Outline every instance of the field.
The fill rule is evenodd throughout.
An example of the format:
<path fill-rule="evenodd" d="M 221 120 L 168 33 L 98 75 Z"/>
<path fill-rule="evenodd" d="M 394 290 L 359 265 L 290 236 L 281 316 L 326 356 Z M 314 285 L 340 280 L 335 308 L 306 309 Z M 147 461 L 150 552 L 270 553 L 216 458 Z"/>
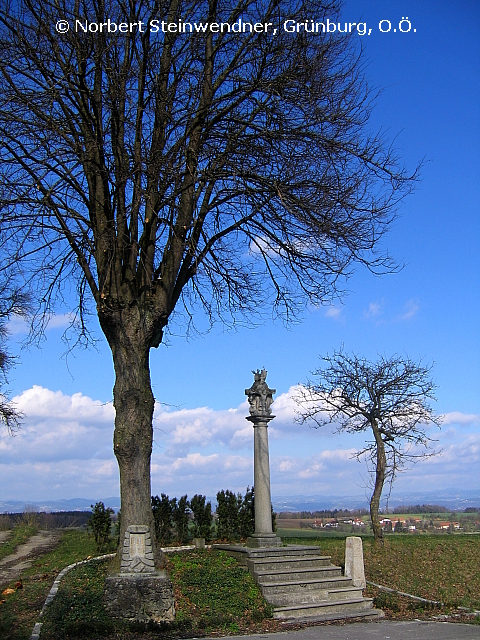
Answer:
<path fill-rule="evenodd" d="M 271 612 L 248 573 L 232 559 L 217 551 L 170 555 L 169 569 L 175 591 L 177 618 L 172 626 L 121 624 L 110 619 L 104 612 L 102 602 L 103 580 L 108 570 L 107 562 L 86 564 L 73 570 L 65 576 L 58 593 L 43 619 L 42 640 L 70 637 L 143 639 L 157 637 L 194 637 L 277 630 L 281 626 L 270 618 Z M 376 598 L 376 605 L 385 611 L 387 618 L 404 620 L 413 618 L 428 619 L 443 615 L 472 622 L 476 619 L 465 617 L 466 610 L 480 610 L 480 535 L 429 535 L 389 535 L 382 547 L 374 546 L 372 537 L 363 538 L 367 580 L 401 591 L 425 598 L 442 602 L 442 606 L 432 607 L 411 599 L 367 587 L 366 595 Z M 93 538 L 82 531 L 65 531 L 57 548 L 41 557 L 22 575 L 23 588 L 8 596 L 0 607 L 0 637 L 4 640 L 27 640 L 48 592 L 58 572 L 67 565 L 96 553 Z M 345 541 L 334 532 L 329 535 L 300 537 L 290 528 L 290 537 L 283 539 L 287 543 L 318 544 L 322 554 L 331 555 L 335 564 L 343 565 Z M 305 535 L 316 531 L 301 531 Z"/>

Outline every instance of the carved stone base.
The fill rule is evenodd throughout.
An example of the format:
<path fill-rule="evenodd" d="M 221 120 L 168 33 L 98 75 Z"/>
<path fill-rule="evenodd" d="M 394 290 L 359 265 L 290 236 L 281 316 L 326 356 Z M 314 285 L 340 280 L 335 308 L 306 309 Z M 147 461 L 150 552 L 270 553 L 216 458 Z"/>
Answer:
<path fill-rule="evenodd" d="M 145 621 L 152 620 L 157 622 L 164 621 L 173 621 L 175 617 L 174 598 L 172 585 L 168 574 L 164 571 L 159 571 L 154 574 L 120 574 L 108 576 L 105 581 L 104 596 L 105 606 L 111 617 L 132 620 Z"/>
<path fill-rule="evenodd" d="M 246 546 L 251 548 L 274 547 L 282 547 L 282 542 L 281 538 L 274 533 L 268 534 L 255 534 L 255 533 L 247 538 Z"/>

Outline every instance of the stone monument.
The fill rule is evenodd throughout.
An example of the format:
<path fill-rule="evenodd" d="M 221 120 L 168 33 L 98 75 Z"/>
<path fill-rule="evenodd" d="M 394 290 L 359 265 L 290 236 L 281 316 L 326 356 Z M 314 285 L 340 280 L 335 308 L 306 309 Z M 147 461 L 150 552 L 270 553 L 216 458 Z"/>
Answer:
<path fill-rule="evenodd" d="M 127 528 L 124 537 L 121 560 L 120 573 L 106 577 L 104 596 L 106 607 L 111 616 L 124 619 L 144 621 L 153 620 L 157 622 L 174 620 L 175 615 L 173 589 L 167 572 L 163 570 L 156 570 L 150 528 L 146 525 L 132 525 Z"/>
<path fill-rule="evenodd" d="M 351 578 L 353 586 L 362 588 L 363 590 L 366 586 L 366 583 L 364 567 L 363 546 L 361 537 L 352 536 L 346 538 L 345 569 L 345 576 Z"/>
<path fill-rule="evenodd" d="M 268 437 L 268 424 L 275 416 L 271 414 L 271 406 L 276 389 L 270 389 L 266 383 L 266 369 L 254 371 L 254 384 L 244 392 L 248 397 L 250 415 L 246 419 L 253 423 L 254 431 L 254 487 L 255 533 L 247 539 L 247 547 L 276 547 L 282 545 L 281 539 L 272 531 L 270 480 Z"/>

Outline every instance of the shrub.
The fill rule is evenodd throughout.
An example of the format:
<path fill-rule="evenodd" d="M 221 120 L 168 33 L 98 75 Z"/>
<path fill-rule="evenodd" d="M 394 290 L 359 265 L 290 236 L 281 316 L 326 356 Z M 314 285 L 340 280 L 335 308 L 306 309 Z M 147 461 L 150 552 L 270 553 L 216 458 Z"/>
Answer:
<path fill-rule="evenodd" d="M 255 529 L 254 495 L 254 488 L 251 489 L 247 486 L 246 492 L 240 506 L 238 519 L 239 523 L 239 533 L 241 539 L 245 539 L 254 533 Z"/>
<path fill-rule="evenodd" d="M 93 532 L 98 552 L 106 549 L 110 541 L 111 521 L 111 516 L 113 515 L 114 511 L 110 508 L 105 509 L 103 502 L 97 502 L 95 506 L 91 505 L 93 513 L 91 518 L 86 527 Z"/>
<path fill-rule="evenodd" d="M 162 493 L 160 498 L 157 496 L 152 496 L 151 500 L 155 526 L 155 535 L 158 543 L 163 546 L 167 545 L 173 541 L 172 525 L 173 503 L 176 503 L 176 499 L 170 501 L 168 496 Z"/>
<path fill-rule="evenodd" d="M 255 500 L 254 487 L 250 488 L 247 486 L 246 494 L 243 498 L 240 493 L 236 495 L 230 491 L 221 491 L 217 493 L 217 535 L 219 539 L 224 539 L 233 540 L 244 539 L 253 534 L 255 530 L 255 515 L 254 504 Z M 272 522 L 272 530 L 276 532 L 276 514 L 271 506 Z"/>
<path fill-rule="evenodd" d="M 190 501 L 190 508 L 193 514 L 193 537 L 204 538 L 206 542 L 210 542 L 212 537 L 212 530 L 213 518 L 211 504 L 210 502 L 206 503 L 206 497 L 201 495 L 196 494 Z"/>
<path fill-rule="evenodd" d="M 187 542 L 189 537 L 188 528 L 189 518 L 189 514 L 188 510 L 190 505 L 187 499 L 187 495 L 183 495 L 178 501 L 175 497 L 171 502 L 172 508 L 172 518 L 174 525 L 175 533 L 175 537 L 178 542 L 183 543 Z"/>
<path fill-rule="evenodd" d="M 236 495 L 232 492 L 228 490 L 222 490 L 217 493 L 217 535 L 218 539 L 235 540 L 239 539 L 239 508 L 242 502 L 242 498 L 241 494 Z"/>

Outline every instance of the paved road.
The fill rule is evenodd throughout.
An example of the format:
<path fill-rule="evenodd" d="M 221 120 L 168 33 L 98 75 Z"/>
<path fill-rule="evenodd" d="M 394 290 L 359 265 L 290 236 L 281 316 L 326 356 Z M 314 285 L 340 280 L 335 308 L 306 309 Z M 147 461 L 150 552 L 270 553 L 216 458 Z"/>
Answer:
<path fill-rule="evenodd" d="M 407 622 L 380 621 L 376 622 L 354 623 L 341 625 L 314 626 L 295 631 L 290 631 L 279 633 L 244 636 L 245 639 L 253 640 L 480 640 L 480 625 L 473 625 L 456 623 L 407 621 Z M 234 640 L 242 640 L 237 635 Z"/>

